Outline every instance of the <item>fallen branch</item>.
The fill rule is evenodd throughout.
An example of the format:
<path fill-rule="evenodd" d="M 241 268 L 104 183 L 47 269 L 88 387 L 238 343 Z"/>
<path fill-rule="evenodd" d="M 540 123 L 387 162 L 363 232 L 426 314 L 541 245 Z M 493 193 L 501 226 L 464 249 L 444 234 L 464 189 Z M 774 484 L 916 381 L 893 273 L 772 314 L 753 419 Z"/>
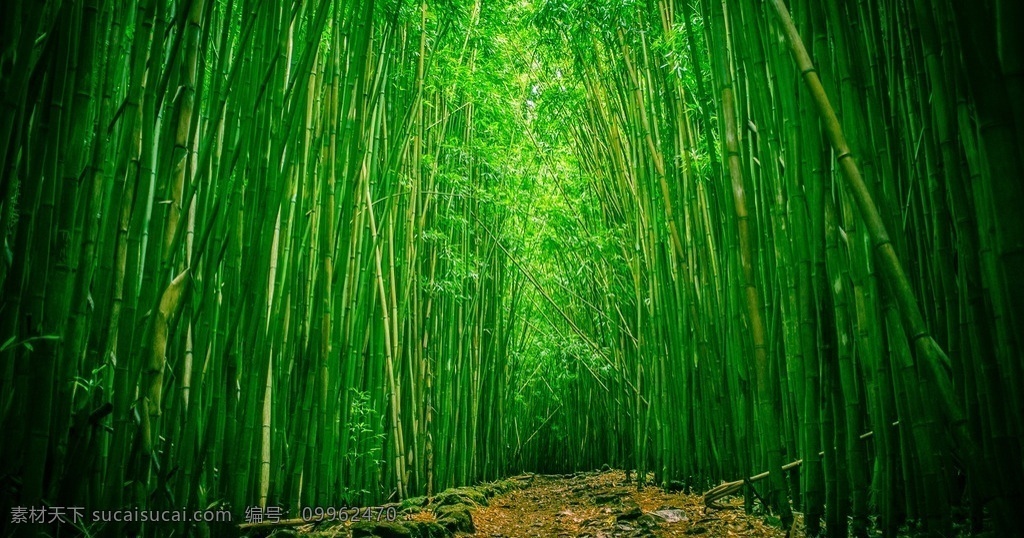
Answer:
<path fill-rule="evenodd" d="M 724 509 L 725 507 L 715 504 L 716 501 L 729 495 L 733 495 L 742 490 L 744 484 L 751 483 L 767 478 L 770 474 L 769 470 L 748 478 L 724 483 L 723 483 L 709 490 L 703 494 L 704 505 L 709 508 L 720 509 Z M 803 463 L 803 459 L 798 459 L 781 467 L 782 472 L 788 471 L 798 467 Z M 869 431 L 859 436 L 861 440 L 874 437 L 874 431 Z M 890 426 L 897 426 L 900 421 L 895 421 Z M 824 456 L 824 452 L 819 452 L 818 456 Z"/>
<path fill-rule="evenodd" d="M 714 502 L 724 497 L 735 494 L 741 490 L 744 484 L 751 483 L 767 478 L 770 474 L 769 470 L 743 480 L 738 480 L 721 484 L 704 493 L 704 503 L 706 507 L 717 509 L 723 509 L 724 507 L 714 504 Z M 788 471 L 801 465 L 804 460 L 800 459 L 782 466 L 782 471 Z"/>

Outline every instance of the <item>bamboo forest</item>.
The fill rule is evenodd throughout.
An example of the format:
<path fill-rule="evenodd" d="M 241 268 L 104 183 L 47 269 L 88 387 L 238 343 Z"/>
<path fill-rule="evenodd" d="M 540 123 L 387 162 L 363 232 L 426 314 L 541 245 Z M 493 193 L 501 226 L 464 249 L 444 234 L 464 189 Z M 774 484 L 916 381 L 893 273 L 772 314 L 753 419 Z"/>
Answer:
<path fill-rule="evenodd" d="M 1024 30 L 1024 2 L 1003 0 L 4 0 L 0 27 L 0 536 L 641 537 L 665 536 L 846 537 L 1024 537 Z"/>

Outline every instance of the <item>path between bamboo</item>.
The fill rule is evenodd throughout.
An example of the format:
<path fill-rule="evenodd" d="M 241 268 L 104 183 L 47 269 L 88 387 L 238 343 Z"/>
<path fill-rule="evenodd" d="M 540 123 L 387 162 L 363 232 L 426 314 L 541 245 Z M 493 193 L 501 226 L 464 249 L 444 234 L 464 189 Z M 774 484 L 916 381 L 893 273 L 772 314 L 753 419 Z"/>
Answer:
<path fill-rule="evenodd" d="M 599 473 L 582 473 L 561 477 L 538 476 L 530 486 L 495 497 L 488 505 L 473 511 L 476 538 L 549 537 L 590 537 L 595 538 L 665 536 L 729 536 L 780 537 L 786 535 L 781 529 L 767 525 L 761 517 L 745 515 L 737 498 L 723 502 L 724 511 L 706 508 L 700 495 L 666 492 L 657 487 L 646 487 L 638 491 L 634 483 L 627 483 L 624 471 L 611 471 Z"/>
<path fill-rule="evenodd" d="M 624 538 L 693 536 L 716 537 L 738 536 L 774 538 L 786 536 L 781 528 L 769 524 L 762 516 L 744 514 L 739 497 L 726 498 L 719 503 L 720 509 L 706 507 L 702 496 L 677 492 L 668 492 L 651 486 L 638 490 L 635 481 L 628 481 L 624 471 L 610 470 L 602 472 L 584 472 L 565 475 L 524 475 L 482 486 L 456 488 L 432 497 L 411 498 L 396 506 L 400 514 L 395 522 L 315 523 L 303 521 L 285 522 L 275 525 L 243 526 L 244 534 L 253 538 L 267 536 L 438 538 L 453 536 L 487 538 L 550 537 L 565 538 Z"/>

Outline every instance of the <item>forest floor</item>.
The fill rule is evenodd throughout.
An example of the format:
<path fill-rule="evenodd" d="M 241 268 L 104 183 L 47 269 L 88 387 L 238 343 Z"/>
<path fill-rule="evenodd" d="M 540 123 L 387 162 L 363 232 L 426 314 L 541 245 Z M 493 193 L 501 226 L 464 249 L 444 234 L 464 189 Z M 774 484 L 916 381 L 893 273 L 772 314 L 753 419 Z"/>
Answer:
<path fill-rule="evenodd" d="M 451 537 L 504 538 L 537 537 L 567 538 L 700 537 L 783 537 L 786 533 L 778 527 L 767 524 L 762 518 L 744 514 L 741 497 L 721 500 L 722 510 L 705 508 L 700 495 L 667 492 L 653 485 L 637 490 L 635 482 L 627 481 L 623 470 L 562 475 L 525 475 L 480 486 L 451 489 L 429 498 L 413 498 L 393 506 L 398 512 L 395 521 L 374 521 L 335 523 L 303 523 L 295 526 L 250 528 L 246 534 L 253 538 L 295 536 L 324 538 L 371 537 L 396 538 L 442 538 Z"/>
<path fill-rule="evenodd" d="M 699 495 L 666 492 L 660 488 L 651 486 L 638 491 L 634 483 L 627 483 L 624 471 L 611 471 L 599 473 L 583 473 L 562 477 L 537 476 L 529 487 L 510 491 L 491 500 L 489 504 L 472 511 L 476 532 L 473 536 L 481 538 L 554 537 L 589 537 L 594 538 L 633 537 L 718 536 L 781 537 L 785 535 L 782 529 L 767 524 L 759 517 L 746 515 L 742 509 L 742 498 L 723 502 L 724 510 L 707 509 Z"/>

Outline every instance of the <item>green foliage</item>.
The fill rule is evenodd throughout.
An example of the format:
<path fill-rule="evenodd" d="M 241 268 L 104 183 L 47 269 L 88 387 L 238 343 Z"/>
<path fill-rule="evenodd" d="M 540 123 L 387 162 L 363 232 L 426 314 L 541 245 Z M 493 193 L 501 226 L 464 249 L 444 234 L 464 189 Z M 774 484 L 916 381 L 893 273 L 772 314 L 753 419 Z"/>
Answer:
<path fill-rule="evenodd" d="M 1022 366 L 1021 139 L 1019 64 L 1006 21 L 959 1 L 853 2 L 836 11 L 810 1 L 789 1 L 817 67 L 813 72 L 793 63 L 769 3 L 582 0 L 252 2 L 143 0 L 133 3 L 16 1 L 5 30 L 0 127 L 0 429 L 0 495 L 5 505 L 167 509 L 210 506 L 329 506 L 341 500 L 371 504 L 528 471 L 565 472 L 609 464 L 695 489 L 771 469 L 763 497 L 785 525 L 788 496 L 801 503 L 812 536 L 823 516 L 831 531 L 864 534 L 872 510 L 886 533 L 915 518 L 934 534 L 949 534 L 945 505 L 961 498 L 956 473 L 968 473 L 967 497 L 980 514 L 987 499 L 1004 535 L 1015 534 L 1006 506 L 1019 506 Z M 800 84 L 821 79 L 867 185 L 841 184 L 853 162 L 824 137 L 814 101 Z M 101 531 L 110 534 L 204 533 L 183 523 L 173 530 L 123 525 Z M 778 466 L 802 459 L 800 480 L 782 481 Z M 906 272 L 895 286 L 878 278 L 892 272 L 893 261 Z M 945 443 L 947 423 L 968 443 Z"/>

